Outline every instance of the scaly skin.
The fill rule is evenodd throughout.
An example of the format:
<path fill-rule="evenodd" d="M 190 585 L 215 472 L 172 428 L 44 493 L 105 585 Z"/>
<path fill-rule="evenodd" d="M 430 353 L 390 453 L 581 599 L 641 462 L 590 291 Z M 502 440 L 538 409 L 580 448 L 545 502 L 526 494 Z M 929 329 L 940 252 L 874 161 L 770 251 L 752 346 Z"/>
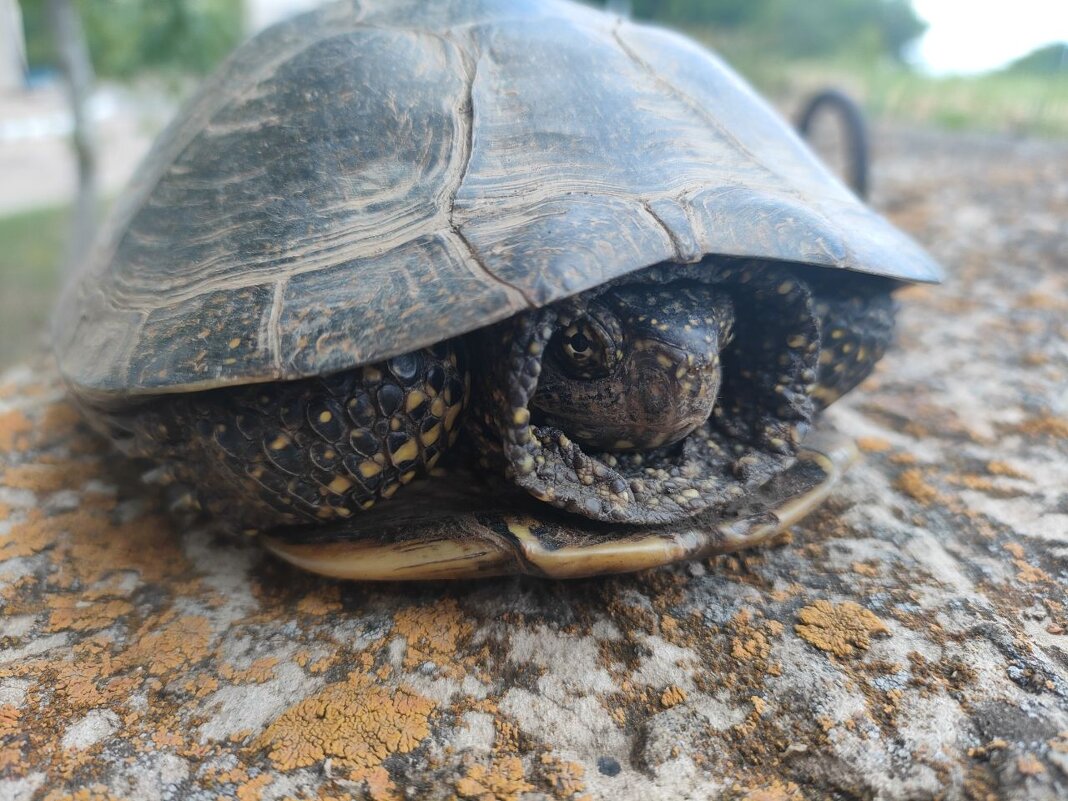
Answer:
<path fill-rule="evenodd" d="M 169 480 L 192 491 L 192 502 L 231 527 L 243 530 L 320 523 L 347 519 L 393 497 L 400 488 L 430 471 L 457 438 L 470 384 L 461 343 L 452 342 L 328 377 L 275 384 L 254 385 L 162 399 L 123 417 L 109 419 L 111 433 L 122 425 L 128 433 L 125 448 L 130 454 L 164 461 Z"/>
<path fill-rule="evenodd" d="M 835 274 L 803 283 L 787 267 L 725 260 L 712 271 L 707 265 L 658 267 L 435 347 L 327 377 L 169 397 L 106 418 L 109 431 L 125 441 L 127 452 L 164 461 L 171 481 L 190 488 L 196 504 L 234 529 L 267 529 L 352 519 L 357 531 L 360 513 L 392 498 L 414 479 L 428 476 L 442 458 L 479 466 L 488 487 L 504 478 L 541 501 L 594 520 L 641 524 L 671 522 L 742 498 L 790 465 L 815 414 L 868 375 L 892 337 L 893 308 L 889 281 Z"/>

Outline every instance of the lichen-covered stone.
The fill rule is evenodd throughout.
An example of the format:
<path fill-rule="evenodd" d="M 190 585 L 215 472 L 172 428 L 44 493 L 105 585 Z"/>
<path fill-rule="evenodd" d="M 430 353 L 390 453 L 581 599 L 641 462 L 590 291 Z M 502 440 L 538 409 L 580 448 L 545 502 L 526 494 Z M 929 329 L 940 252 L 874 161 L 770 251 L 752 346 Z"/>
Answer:
<path fill-rule="evenodd" d="M 557 583 L 518 578 L 459 584 L 374 586 L 336 583 L 296 572 L 264 555 L 253 543 L 225 539 L 202 527 L 176 532 L 131 470 L 84 430 L 44 359 L 6 375 L 0 393 L 0 799 L 356 799 L 613 799 L 1054 799 L 1068 796 L 1068 366 L 1068 272 L 1066 145 L 889 132 L 880 145 L 880 206 L 937 252 L 952 273 L 945 287 L 905 290 L 900 345 L 861 390 L 830 412 L 836 425 L 857 437 L 865 456 L 824 508 L 772 548 L 639 575 Z"/>

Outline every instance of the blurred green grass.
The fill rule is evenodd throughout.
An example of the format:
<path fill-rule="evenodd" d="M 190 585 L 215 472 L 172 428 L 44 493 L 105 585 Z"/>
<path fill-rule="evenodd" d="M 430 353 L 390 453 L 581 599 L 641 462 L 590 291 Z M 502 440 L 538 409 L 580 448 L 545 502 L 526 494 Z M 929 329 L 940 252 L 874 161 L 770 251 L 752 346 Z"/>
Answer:
<path fill-rule="evenodd" d="M 765 95 L 786 109 L 808 94 L 829 85 L 841 88 L 857 99 L 871 118 L 947 129 L 1059 138 L 1068 136 L 1068 71 L 1043 76 L 1007 70 L 967 76 L 932 76 L 917 72 L 894 60 L 850 52 L 815 60 L 777 58 L 767 44 L 751 36 L 699 30 L 690 33 L 716 50 Z"/>
<path fill-rule="evenodd" d="M 69 211 L 66 207 L 52 207 L 23 212 L 0 218 L 0 368 L 6 367 L 40 346 L 50 310 L 60 282 L 60 265 L 63 256 Z"/>

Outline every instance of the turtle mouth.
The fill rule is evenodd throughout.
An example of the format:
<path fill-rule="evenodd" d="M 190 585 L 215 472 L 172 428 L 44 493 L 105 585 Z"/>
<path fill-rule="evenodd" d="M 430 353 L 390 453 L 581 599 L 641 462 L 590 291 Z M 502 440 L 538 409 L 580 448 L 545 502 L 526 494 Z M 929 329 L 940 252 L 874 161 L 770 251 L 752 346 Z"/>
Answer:
<path fill-rule="evenodd" d="M 508 478 L 537 499 L 594 520 L 662 525 L 734 502 L 791 465 L 815 411 L 810 395 L 818 367 L 819 329 L 809 292 L 784 269 L 761 263 L 717 261 L 711 264 L 658 266 L 638 274 L 643 281 L 662 285 L 683 279 L 711 284 L 730 295 L 735 309 L 735 326 L 730 345 L 722 352 L 722 378 L 712 412 L 681 431 L 662 432 L 651 427 L 641 443 L 623 438 L 610 442 L 574 434 L 575 427 L 534 404 L 548 343 L 560 318 L 582 314 L 585 305 L 612 286 L 602 287 L 563 303 L 519 316 L 511 324 L 509 356 L 500 361 L 503 373 L 493 377 L 499 407 L 486 419 L 499 438 Z M 685 365 L 684 375 L 700 367 Z"/>

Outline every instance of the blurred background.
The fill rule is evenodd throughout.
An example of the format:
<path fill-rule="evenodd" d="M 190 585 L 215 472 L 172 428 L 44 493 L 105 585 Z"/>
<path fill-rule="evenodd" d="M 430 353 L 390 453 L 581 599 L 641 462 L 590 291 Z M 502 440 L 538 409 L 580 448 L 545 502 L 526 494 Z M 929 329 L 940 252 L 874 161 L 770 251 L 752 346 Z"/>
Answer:
<path fill-rule="evenodd" d="M 0 370 L 36 348 L 63 273 L 84 253 L 97 221 L 136 167 L 153 138 L 200 79 L 243 40 L 271 23 L 316 5 L 316 0 L 0 0 Z M 834 85 L 856 98 L 875 125 L 949 129 L 999 137 L 1068 138 L 1068 3 L 1063 0 L 911 0 L 608 0 L 613 11 L 675 27 L 714 47 L 790 117 L 804 98 L 817 89 Z"/>

